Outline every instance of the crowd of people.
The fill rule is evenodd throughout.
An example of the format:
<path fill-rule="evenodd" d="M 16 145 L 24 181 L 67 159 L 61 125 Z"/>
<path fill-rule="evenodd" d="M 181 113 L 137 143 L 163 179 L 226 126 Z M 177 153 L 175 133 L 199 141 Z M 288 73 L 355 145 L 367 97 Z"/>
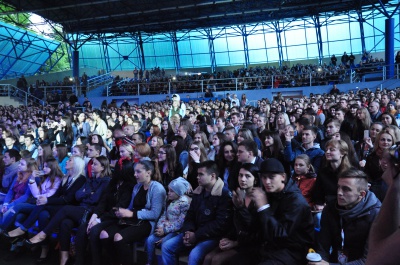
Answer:
<path fill-rule="evenodd" d="M 245 94 L 217 100 L 191 100 L 184 104 L 177 93 L 163 101 L 131 106 L 127 99 L 118 107 L 114 101 L 100 109 L 92 109 L 89 99 L 84 103 L 85 109 L 76 109 L 66 102 L 55 106 L 0 106 L 1 186 L 1 232 L 12 241 L 12 251 L 7 259 L 17 258 L 22 246 L 41 245 L 42 252 L 36 263 L 44 263 L 49 255 L 52 233 L 56 230 L 60 248 L 60 264 L 65 265 L 70 258 L 70 237 L 72 228 L 76 228 L 74 264 L 131 264 L 133 242 L 145 242 L 148 264 L 155 264 L 154 249 L 160 246 L 163 264 L 177 264 L 177 255 L 188 253 L 188 264 L 313 264 L 364 264 L 367 258 L 369 232 L 388 191 L 388 186 L 381 176 L 389 165 L 383 157 L 390 147 L 400 140 L 400 130 L 397 122 L 400 105 L 400 90 L 362 90 L 341 92 L 335 84 L 329 94 L 313 94 L 299 98 L 284 98 L 280 93 L 272 99 L 261 98 L 255 107 L 248 105 Z M 321 260 L 305 260 L 310 247 L 320 254 Z M 37 221 L 39 232 L 33 236 L 30 231 Z"/>
<path fill-rule="evenodd" d="M 361 60 L 357 63 L 353 54 L 347 55 L 345 52 L 341 58 L 341 63 L 337 63 L 337 58 L 333 55 L 330 63 L 318 64 L 303 64 L 299 63 L 288 66 L 284 64 L 279 67 L 273 66 L 241 68 L 232 71 L 228 70 L 219 71 L 212 74 L 208 73 L 194 73 L 175 75 L 169 75 L 161 70 L 155 71 L 154 69 L 143 71 L 135 69 L 133 78 L 123 78 L 117 75 L 109 88 L 109 92 L 113 95 L 121 95 L 138 94 L 143 95 L 160 93 L 167 94 L 170 89 L 174 93 L 186 93 L 202 91 L 202 86 L 213 91 L 220 90 L 250 90 L 254 89 L 277 88 L 312 86 L 317 86 L 343 83 L 346 79 L 349 80 L 350 69 L 354 70 L 357 74 L 357 78 L 361 79 L 363 75 L 370 73 L 375 73 L 382 70 L 385 63 L 383 59 L 373 58 L 370 54 L 366 53 L 361 56 Z"/>

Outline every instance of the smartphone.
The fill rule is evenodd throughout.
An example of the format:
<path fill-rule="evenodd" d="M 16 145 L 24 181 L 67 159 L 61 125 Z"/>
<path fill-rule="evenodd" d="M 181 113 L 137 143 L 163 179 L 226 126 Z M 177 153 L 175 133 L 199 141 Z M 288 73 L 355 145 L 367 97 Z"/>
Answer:
<path fill-rule="evenodd" d="M 369 134 L 369 130 L 364 130 L 364 138 L 369 138 L 370 137 Z"/>

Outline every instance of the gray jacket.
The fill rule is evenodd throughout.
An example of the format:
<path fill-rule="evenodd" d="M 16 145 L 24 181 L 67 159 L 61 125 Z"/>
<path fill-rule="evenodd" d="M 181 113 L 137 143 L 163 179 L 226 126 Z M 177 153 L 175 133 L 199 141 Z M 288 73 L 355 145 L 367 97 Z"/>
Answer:
<path fill-rule="evenodd" d="M 5 167 L 4 175 L 2 177 L 2 183 L 1 192 L 6 193 L 8 192 L 8 190 L 14 179 L 17 175 L 18 165 L 19 167 L 19 161 Z"/>

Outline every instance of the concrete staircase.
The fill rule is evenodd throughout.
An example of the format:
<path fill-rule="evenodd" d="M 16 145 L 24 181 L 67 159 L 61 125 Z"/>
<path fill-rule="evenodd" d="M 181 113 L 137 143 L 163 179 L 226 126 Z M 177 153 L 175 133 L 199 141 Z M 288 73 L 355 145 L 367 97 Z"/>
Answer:
<path fill-rule="evenodd" d="M 17 107 L 23 104 L 15 98 L 12 98 L 8 96 L 0 96 L 0 105 L 3 106 L 8 106 L 13 105 L 11 106 Z"/>

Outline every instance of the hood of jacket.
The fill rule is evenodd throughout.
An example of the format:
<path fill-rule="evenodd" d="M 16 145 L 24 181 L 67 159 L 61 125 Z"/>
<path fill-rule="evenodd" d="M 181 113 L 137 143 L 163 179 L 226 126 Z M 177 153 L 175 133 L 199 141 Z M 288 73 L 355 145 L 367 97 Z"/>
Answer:
<path fill-rule="evenodd" d="M 305 151 L 315 149 L 320 149 L 320 144 L 318 143 L 314 143 L 314 145 L 308 149 L 305 149 L 303 145 L 304 144 L 301 144 L 301 148 Z"/>
<path fill-rule="evenodd" d="M 344 219 L 347 220 L 353 219 L 365 215 L 369 214 L 371 210 L 372 209 L 381 207 L 381 203 L 378 198 L 377 198 L 373 192 L 367 191 L 366 195 L 356 206 L 351 209 L 346 209 L 337 205 L 337 203 L 336 202 L 336 207 L 339 213 L 339 216 Z"/>

